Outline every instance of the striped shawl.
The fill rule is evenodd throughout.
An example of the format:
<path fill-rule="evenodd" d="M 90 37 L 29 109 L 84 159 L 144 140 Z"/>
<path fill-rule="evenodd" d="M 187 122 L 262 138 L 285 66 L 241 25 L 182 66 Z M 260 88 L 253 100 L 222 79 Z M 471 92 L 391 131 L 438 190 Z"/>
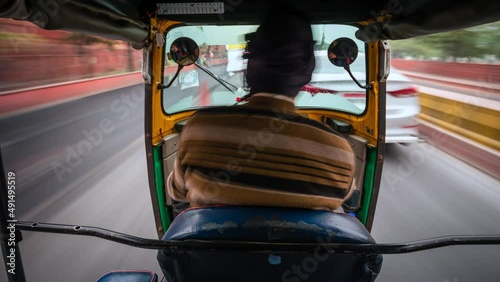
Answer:
<path fill-rule="evenodd" d="M 244 105 L 211 108 L 198 111 L 189 120 L 184 127 L 181 136 L 180 147 L 173 171 L 167 182 L 167 191 L 175 201 L 190 202 L 191 206 L 204 206 L 220 204 L 292 207 L 335 210 L 349 195 L 352 189 L 355 158 L 352 149 L 346 140 L 324 125 L 296 113 L 296 108 L 289 98 L 268 94 L 256 94 Z"/>

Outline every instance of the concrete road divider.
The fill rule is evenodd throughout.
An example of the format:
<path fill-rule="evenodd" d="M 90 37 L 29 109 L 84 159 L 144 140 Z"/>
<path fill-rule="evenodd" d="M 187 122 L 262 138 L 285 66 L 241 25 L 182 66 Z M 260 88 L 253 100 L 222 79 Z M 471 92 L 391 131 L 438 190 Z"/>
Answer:
<path fill-rule="evenodd" d="M 484 145 L 495 150 L 500 151 L 500 102 L 483 98 L 459 94 L 441 90 L 424 87 L 420 87 L 420 98 L 421 112 L 419 116 L 422 120 L 429 122 L 449 131 Z"/>

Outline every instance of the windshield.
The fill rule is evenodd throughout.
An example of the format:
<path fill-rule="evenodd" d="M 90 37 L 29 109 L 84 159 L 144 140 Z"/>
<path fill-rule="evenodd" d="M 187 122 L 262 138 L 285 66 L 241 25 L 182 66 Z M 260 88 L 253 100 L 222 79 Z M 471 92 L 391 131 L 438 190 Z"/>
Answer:
<path fill-rule="evenodd" d="M 241 25 L 237 26 L 183 26 L 174 28 L 166 33 L 166 52 L 170 52 L 170 47 L 175 38 L 186 37 L 193 39 L 199 46 L 199 57 L 196 65 L 185 67 L 181 72 L 170 88 L 164 90 L 162 100 L 164 111 L 169 114 L 211 106 L 234 105 L 237 99 L 247 94 L 249 89 L 245 79 L 247 61 L 242 57 L 246 46 L 245 35 L 256 31 L 258 26 Z M 340 37 L 347 37 L 353 39 L 358 45 L 360 52 L 357 59 L 351 66 L 352 74 L 363 84 L 366 80 L 366 74 L 364 48 L 364 43 L 356 39 L 354 35 L 357 28 L 345 25 L 312 25 L 313 37 L 316 42 L 315 49 L 316 66 L 310 83 L 301 89 L 295 100 L 297 108 L 317 108 L 341 111 L 356 114 L 360 114 L 364 111 L 366 102 L 365 96 L 366 92 L 355 84 L 343 68 L 334 66 L 328 59 L 327 54 L 328 47 L 332 41 Z M 177 69 L 177 65 L 166 53 L 163 85 L 168 84 L 172 79 Z M 222 81 L 223 85 L 200 68 L 203 68 L 211 72 Z M 354 92 L 359 94 L 355 96 L 347 95 Z"/>

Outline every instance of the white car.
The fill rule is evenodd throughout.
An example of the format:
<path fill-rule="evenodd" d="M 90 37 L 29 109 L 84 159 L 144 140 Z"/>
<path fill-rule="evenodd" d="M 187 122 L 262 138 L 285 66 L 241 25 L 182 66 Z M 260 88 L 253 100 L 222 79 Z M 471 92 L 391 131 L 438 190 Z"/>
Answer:
<path fill-rule="evenodd" d="M 329 61 L 326 54 L 326 50 L 322 51 L 315 51 L 316 62 L 316 66 L 310 83 L 303 88 L 296 100 L 297 107 L 309 107 L 321 104 L 324 108 L 326 102 L 332 108 L 358 114 L 364 113 L 366 102 L 366 91 L 357 86 L 346 71 L 342 68 L 334 65 Z M 418 124 L 416 117 L 420 111 L 418 99 L 418 90 L 408 78 L 398 72 L 395 68 L 392 68 L 387 83 L 386 110 L 386 143 L 403 143 L 416 142 L 420 140 L 418 136 Z M 350 67 L 352 73 L 362 85 L 366 85 L 365 56 L 363 53 L 359 53 L 358 57 Z"/>

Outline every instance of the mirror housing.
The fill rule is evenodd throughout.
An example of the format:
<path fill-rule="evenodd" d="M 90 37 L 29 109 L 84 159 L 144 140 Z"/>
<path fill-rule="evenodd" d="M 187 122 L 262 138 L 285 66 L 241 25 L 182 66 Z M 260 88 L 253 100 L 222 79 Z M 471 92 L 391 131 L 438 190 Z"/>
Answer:
<path fill-rule="evenodd" d="M 351 71 L 349 66 L 355 61 L 358 55 L 358 48 L 356 43 L 351 39 L 346 37 L 342 37 L 335 40 L 331 43 L 328 49 L 327 55 L 330 62 L 336 66 L 344 68 L 348 73 L 353 80 L 360 88 L 365 89 L 372 89 L 372 84 L 361 85 L 357 79 L 353 75 Z"/>
<path fill-rule="evenodd" d="M 199 47 L 197 43 L 193 39 L 186 37 L 180 37 L 173 41 L 170 47 L 170 53 L 168 53 L 168 57 L 178 64 L 177 70 L 173 77 L 167 85 L 159 84 L 158 87 L 159 90 L 165 89 L 170 87 L 175 80 L 179 74 L 183 67 L 191 65 L 196 64 L 199 56 Z"/>
<path fill-rule="evenodd" d="M 170 51 L 169 55 L 171 59 L 179 65 L 184 66 L 188 66 L 194 64 L 198 60 L 199 54 L 199 47 L 196 42 L 192 39 L 187 37 L 180 37 L 173 41 L 170 47 Z"/>
<path fill-rule="evenodd" d="M 344 67 L 348 66 L 353 63 L 356 59 L 358 54 L 358 48 L 355 42 L 351 39 L 346 37 L 342 37 L 335 40 L 331 43 L 328 49 L 328 57 L 331 63 L 335 65 L 335 66 Z"/>

